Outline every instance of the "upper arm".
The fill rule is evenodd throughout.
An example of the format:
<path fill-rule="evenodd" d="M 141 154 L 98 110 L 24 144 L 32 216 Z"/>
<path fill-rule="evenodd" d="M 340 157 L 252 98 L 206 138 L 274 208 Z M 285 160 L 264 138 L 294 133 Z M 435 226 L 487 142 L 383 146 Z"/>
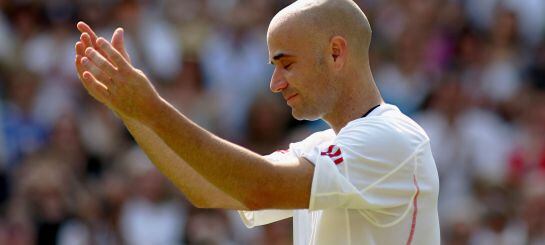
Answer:
<path fill-rule="evenodd" d="M 289 150 L 277 151 L 264 157 L 273 167 L 274 171 L 270 174 L 274 176 L 274 183 L 264 183 L 267 187 L 265 191 L 258 194 L 263 203 L 256 209 L 305 209 L 309 208 L 312 184 L 315 169 L 315 165 L 307 153 L 317 151 L 319 145 L 332 140 L 335 136 L 334 131 L 330 129 L 313 134 L 302 141 L 290 144 Z"/>
<path fill-rule="evenodd" d="M 308 208 L 310 197 L 310 193 L 314 169 L 314 165 L 308 160 L 302 157 L 298 157 L 290 152 L 281 152 L 279 151 L 264 157 L 272 166 L 272 170 L 260 185 L 258 193 L 255 193 L 255 205 L 249 205 L 249 210 L 276 209 L 303 209 Z"/>

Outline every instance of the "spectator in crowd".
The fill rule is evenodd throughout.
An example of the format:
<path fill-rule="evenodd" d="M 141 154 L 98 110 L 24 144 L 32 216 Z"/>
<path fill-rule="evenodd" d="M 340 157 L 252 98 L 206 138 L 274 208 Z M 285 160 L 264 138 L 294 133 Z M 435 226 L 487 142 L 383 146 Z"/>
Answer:
<path fill-rule="evenodd" d="M 182 241 L 184 226 L 186 222 L 184 207 L 181 203 L 170 197 L 169 190 L 167 183 L 158 170 L 154 168 L 152 164 L 139 148 L 132 148 L 124 158 L 123 163 L 131 178 L 130 183 L 134 188 L 132 197 L 125 202 L 121 211 L 121 219 L 120 228 L 122 236 L 127 244 L 175 244 Z"/>

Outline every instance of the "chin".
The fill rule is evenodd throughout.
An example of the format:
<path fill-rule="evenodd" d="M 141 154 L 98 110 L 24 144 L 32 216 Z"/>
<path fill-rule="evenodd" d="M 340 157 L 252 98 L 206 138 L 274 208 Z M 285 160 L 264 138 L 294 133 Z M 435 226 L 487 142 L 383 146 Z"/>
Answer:
<path fill-rule="evenodd" d="M 304 120 L 311 121 L 315 121 L 321 119 L 321 115 L 317 113 L 302 112 L 292 108 L 292 115 L 295 119 L 300 121 Z"/>

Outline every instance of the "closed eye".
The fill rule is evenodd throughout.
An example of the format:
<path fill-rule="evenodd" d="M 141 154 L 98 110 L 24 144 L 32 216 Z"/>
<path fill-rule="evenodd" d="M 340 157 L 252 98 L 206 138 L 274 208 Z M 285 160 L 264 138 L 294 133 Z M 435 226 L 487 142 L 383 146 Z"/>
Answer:
<path fill-rule="evenodd" d="M 289 70 L 292 66 L 294 63 L 290 63 L 286 65 L 285 64 L 284 69 Z"/>

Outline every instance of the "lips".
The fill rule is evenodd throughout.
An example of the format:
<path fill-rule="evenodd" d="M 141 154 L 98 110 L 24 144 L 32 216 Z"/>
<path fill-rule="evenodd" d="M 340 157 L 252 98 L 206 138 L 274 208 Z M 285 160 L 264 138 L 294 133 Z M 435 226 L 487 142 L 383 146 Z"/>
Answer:
<path fill-rule="evenodd" d="M 287 96 L 284 97 L 286 101 L 290 101 L 290 100 L 298 95 L 299 94 L 295 94 Z"/>

